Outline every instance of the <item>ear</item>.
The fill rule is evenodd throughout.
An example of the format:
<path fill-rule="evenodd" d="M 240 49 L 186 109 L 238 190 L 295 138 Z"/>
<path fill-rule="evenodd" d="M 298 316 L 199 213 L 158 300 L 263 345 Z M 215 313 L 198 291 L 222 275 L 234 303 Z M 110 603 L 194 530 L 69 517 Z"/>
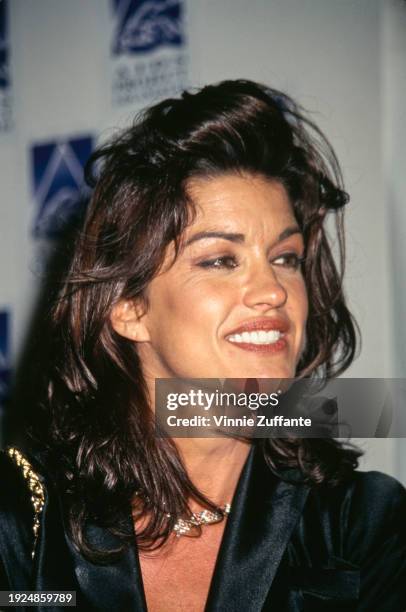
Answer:
<path fill-rule="evenodd" d="M 150 339 L 149 333 L 146 327 L 145 322 L 146 309 L 144 304 L 135 300 L 122 300 L 114 306 L 110 315 L 110 320 L 114 330 L 120 335 L 131 340 L 138 342 L 148 342 Z"/>

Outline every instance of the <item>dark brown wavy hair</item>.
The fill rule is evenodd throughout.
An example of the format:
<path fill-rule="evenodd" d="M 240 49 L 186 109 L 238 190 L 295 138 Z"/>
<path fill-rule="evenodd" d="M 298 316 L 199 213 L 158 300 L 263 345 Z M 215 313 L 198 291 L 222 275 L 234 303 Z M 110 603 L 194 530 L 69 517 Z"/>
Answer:
<path fill-rule="evenodd" d="M 348 202 L 336 156 L 324 135 L 289 96 L 249 80 L 226 81 L 157 104 L 140 115 L 133 126 L 94 153 L 86 174 L 94 189 L 83 227 L 77 236 L 70 265 L 51 312 L 51 350 L 42 405 L 48 417 L 44 438 L 57 466 L 71 533 L 78 550 L 94 560 L 106 560 L 112 552 L 93 550 L 85 538 L 87 520 L 91 519 L 108 526 L 125 544 L 131 536 L 121 524 L 139 490 L 135 512 L 146 520 L 136 540 L 141 548 L 159 547 L 169 536 L 178 517 L 187 515 L 191 498 L 212 509 L 212 503 L 191 483 L 173 440 L 156 437 L 136 343 L 120 336 L 113 330 L 109 316 L 117 301 L 143 298 L 146 289 L 160 268 L 168 245 L 177 244 L 195 211 L 185 189 L 191 178 L 211 178 L 222 174 L 249 172 L 280 182 L 287 190 L 306 243 L 303 273 L 308 292 L 307 343 L 296 374 L 328 378 L 343 372 L 354 358 L 357 332 L 344 300 L 342 284 L 344 249 L 342 217 L 344 205 Z M 284 468 L 299 468 L 308 483 L 335 485 L 356 467 L 358 453 L 333 440 L 271 439 L 258 442 L 271 469 L 282 476 Z M 329 213 L 334 217 L 338 236 L 338 269 L 323 226 Z"/>

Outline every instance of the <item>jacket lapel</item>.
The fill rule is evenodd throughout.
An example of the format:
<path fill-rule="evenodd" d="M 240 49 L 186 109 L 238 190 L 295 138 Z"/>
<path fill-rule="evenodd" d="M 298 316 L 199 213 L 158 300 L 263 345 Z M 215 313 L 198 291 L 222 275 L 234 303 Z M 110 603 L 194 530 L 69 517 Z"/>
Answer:
<path fill-rule="evenodd" d="M 40 536 L 36 553 L 36 589 L 46 591 L 73 590 L 77 592 L 77 610 L 85 612 L 95 611 L 100 612 L 146 612 L 146 607 L 137 551 L 135 546 L 129 546 L 116 562 L 105 564 L 93 564 L 78 553 L 64 529 L 63 522 L 63 515 L 57 496 L 48 493 L 42 517 Z M 115 549 L 120 542 L 106 529 L 90 524 L 87 530 L 88 541 L 97 549 Z M 131 520 L 128 516 L 128 529 L 133 529 Z M 44 608 L 47 612 L 58 608 Z"/>
<path fill-rule="evenodd" d="M 81 594 L 86 600 L 85 610 L 92 609 L 103 612 L 147 612 L 138 554 L 135 546 L 129 546 L 117 561 L 104 565 L 90 563 L 80 555 L 73 551 L 75 559 L 75 571 Z M 88 539 L 95 547 L 107 549 L 114 549 L 120 543 L 108 530 L 92 525 L 88 531 Z M 129 526 L 133 531 L 132 522 Z"/>
<path fill-rule="evenodd" d="M 257 612 L 262 609 L 289 540 L 302 512 L 309 490 L 304 484 L 293 484 L 282 481 L 273 475 L 265 463 L 260 449 L 255 447 L 250 454 L 241 476 L 233 501 L 232 509 L 228 519 L 215 568 L 205 612 L 218 612 L 226 610 L 230 612 Z"/>

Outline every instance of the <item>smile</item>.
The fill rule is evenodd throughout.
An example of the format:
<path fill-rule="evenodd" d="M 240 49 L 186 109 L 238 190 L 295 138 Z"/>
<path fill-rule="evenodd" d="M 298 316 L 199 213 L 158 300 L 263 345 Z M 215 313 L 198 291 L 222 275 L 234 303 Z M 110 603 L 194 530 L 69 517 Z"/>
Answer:
<path fill-rule="evenodd" d="M 235 347 L 246 351 L 266 353 L 277 353 L 286 349 L 288 344 L 286 336 L 290 329 L 289 321 L 284 317 L 279 316 L 270 318 L 263 317 L 247 321 L 242 324 L 225 337 L 228 342 L 232 343 Z"/>
<path fill-rule="evenodd" d="M 241 344 L 267 345 L 271 345 L 277 343 L 283 335 L 281 331 L 275 330 L 271 330 L 267 331 L 263 330 L 249 332 L 247 331 L 240 334 L 235 334 L 228 336 L 227 340 L 234 343 Z"/>

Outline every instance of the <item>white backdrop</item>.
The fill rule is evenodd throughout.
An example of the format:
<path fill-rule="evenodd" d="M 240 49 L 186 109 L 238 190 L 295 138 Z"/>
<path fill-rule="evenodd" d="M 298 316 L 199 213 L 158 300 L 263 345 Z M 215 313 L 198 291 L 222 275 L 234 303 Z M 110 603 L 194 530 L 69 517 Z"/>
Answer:
<path fill-rule="evenodd" d="M 227 78 L 251 78 L 288 92 L 313 113 L 313 117 L 330 138 L 342 163 L 346 186 L 351 195 L 347 224 L 349 242 L 346 286 L 350 304 L 361 326 L 363 340 L 362 353 L 346 375 L 358 377 L 406 376 L 405 332 L 401 320 L 406 307 L 406 292 L 401 263 L 405 264 L 405 189 L 402 183 L 406 140 L 404 113 L 406 102 L 405 58 L 406 52 L 406 6 L 401 0 L 184 0 L 186 19 L 182 52 L 187 61 L 188 82 L 192 87 Z M 32 145 L 89 135 L 103 139 L 130 120 L 141 104 L 112 105 L 112 74 L 114 67 L 111 51 L 113 32 L 112 3 L 108 0 L 10 0 L 9 5 L 9 41 L 15 128 L 0 135 L 0 223 L 2 238 L 0 246 L 0 309 L 11 314 L 11 350 L 7 358 L 13 365 L 22 344 L 39 283 L 38 276 L 43 242 L 32 237 L 31 230 L 38 206 L 33 197 Z M 363 464 L 406 478 L 400 462 L 404 446 L 400 441 L 385 440 L 361 443 L 370 447 Z M 156 51 L 137 56 L 152 58 Z M 149 2 L 158 6 L 162 0 Z M 396 138 L 403 130 L 403 139 Z"/>

